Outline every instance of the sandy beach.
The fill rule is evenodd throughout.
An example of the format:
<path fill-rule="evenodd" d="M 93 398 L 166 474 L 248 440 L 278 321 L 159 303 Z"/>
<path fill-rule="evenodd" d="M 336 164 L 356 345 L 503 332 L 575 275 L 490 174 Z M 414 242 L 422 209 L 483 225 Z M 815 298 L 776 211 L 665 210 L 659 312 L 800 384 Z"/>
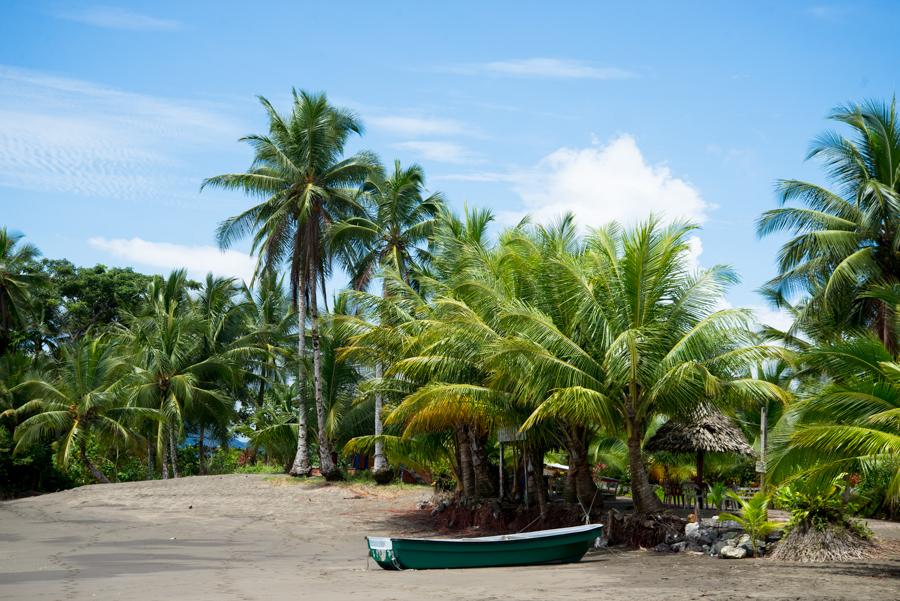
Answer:
<path fill-rule="evenodd" d="M 418 502 L 430 495 L 425 487 L 381 488 L 356 484 L 328 486 L 276 476 L 231 475 L 84 487 L 55 494 L 0 503 L 0 599 L 37 600 L 128 599 L 139 601 L 171 599 L 211 600 L 314 599 L 419 600 L 682 599 L 897 599 L 900 595 L 900 558 L 895 556 L 867 562 L 823 565 L 793 565 L 764 560 L 729 561 L 688 554 L 661 555 L 645 551 L 593 551 L 578 565 L 471 570 L 386 572 L 366 560 L 365 534 L 428 534 L 426 522 L 410 518 Z M 900 539 L 896 523 L 875 528 L 882 537 Z"/>

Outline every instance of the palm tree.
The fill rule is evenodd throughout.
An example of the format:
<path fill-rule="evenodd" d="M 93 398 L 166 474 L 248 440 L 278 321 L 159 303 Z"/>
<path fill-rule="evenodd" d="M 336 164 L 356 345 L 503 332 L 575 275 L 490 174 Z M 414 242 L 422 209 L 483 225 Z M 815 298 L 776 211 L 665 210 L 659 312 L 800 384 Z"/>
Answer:
<path fill-rule="evenodd" d="M 176 442 L 183 429 L 186 413 L 212 412 L 217 413 L 230 410 L 231 405 L 226 395 L 213 383 L 228 380 L 229 367 L 221 357 L 216 355 L 204 357 L 201 351 L 205 341 L 206 325 L 194 309 L 187 294 L 187 279 L 184 270 L 176 270 L 166 279 L 156 278 L 148 291 L 148 309 L 145 315 L 130 316 L 122 334 L 134 354 L 135 367 L 127 383 L 136 406 L 150 408 L 159 412 L 160 418 L 156 435 L 157 454 L 161 457 L 163 479 L 168 479 L 170 464 L 174 475 L 178 477 Z"/>
<path fill-rule="evenodd" d="M 290 300 L 285 294 L 280 280 L 274 273 L 265 272 L 256 280 L 254 288 L 244 287 L 241 293 L 243 298 L 240 304 L 243 334 L 237 343 L 243 346 L 255 348 L 256 353 L 250 368 L 252 372 L 251 379 L 256 381 L 255 403 L 258 408 L 263 405 L 268 388 L 282 381 L 285 364 L 292 356 L 289 344 L 293 337 L 296 324 Z"/>
<path fill-rule="evenodd" d="M 13 327 L 22 323 L 22 312 L 28 304 L 31 289 L 40 279 L 38 275 L 26 272 L 26 267 L 40 256 L 40 252 L 33 244 L 21 243 L 23 235 L 7 231 L 7 227 L 0 227 L 0 355 L 4 355 L 9 349 L 12 342 L 11 336 Z"/>
<path fill-rule="evenodd" d="M 779 355 L 778 349 L 756 345 L 748 311 L 732 309 L 714 311 L 726 287 L 737 279 L 730 269 L 719 266 L 693 273 L 687 267 L 688 237 L 693 228 L 686 224 L 661 225 L 654 218 L 627 232 L 613 224 L 595 231 L 588 239 L 583 253 L 547 264 L 545 277 L 556 290 L 556 314 L 547 314 L 525 304 L 507 311 L 504 319 L 514 333 L 502 347 L 495 366 L 518 396 L 546 395 L 523 427 L 527 428 L 551 417 L 579 424 L 595 424 L 610 432 L 625 431 L 634 500 L 638 513 L 662 508 L 649 483 L 642 447 L 645 432 L 657 415 L 686 416 L 701 403 L 721 404 L 749 398 L 782 398 L 785 393 L 769 382 L 738 376 L 760 361 Z"/>
<path fill-rule="evenodd" d="M 19 424 L 15 431 L 16 449 L 20 450 L 38 442 L 50 440 L 56 444 L 56 461 L 60 467 L 67 467 L 74 455 L 80 460 L 98 482 L 108 483 L 108 479 L 88 456 L 88 442 L 95 438 L 105 451 L 115 445 L 135 443 L 139 438 L 131 429 L 132 420 L 156 416 L 153 411 L 128 405 L 116 387 L 127 370 L 126 355 L 120 347 L 105 337 L 91 338 L 85 337 L 63 348 L 55 377 L 47 380 L 30 380 L 18 385 L 31 399 L 16 410 L 17 415 L 31 415 Z"/>
<path fill-rule="evenodd" d="M 395 161 L 393 174 L 388 178 L 377 172 L 373 173 L 366 182 L 363 190 L 368 204 L 365 215 L 351 217 L 335 225 L 331 232 L 332 242 L 335 247 L 344 250 L 352 288 L 363 291 L 380 268 L 391 267 L 408 283 L 412 270 L 417 268 L 427 256 L 424 244 L 431 242 L 438 216 L 443 206 L 443 200 L 439 192 L 424 198 L 424 171 L 416 163 L 403 170 L 399 161 Z M 373 471 L 376 477 L 388 469 L 382 442 L 379 438 L 383 433 L 382 414 L 383 399 L 381 393 L 375 393 L 374 433 L 376 437 Z M 380 361 L 375 364 L 375 377 L 378 381 L 384 377 L 384 364 Z M 382 296 L 387 296 L 388 288 L 382 283 Z"/>
<path fill-rule="evenodd" d="M 327 436 L 325 408 L 322 396 L 320 330 L 316 288 L 323 285 L 331 264 L 332 253 L 327 241 L 327 229 L 334 223 L 359 210 L 356 198 L 360 186 L 379 165 L 376 157 L 366 151 L 347 158 L 342 158 L 349 136 L 362 133 L 362 125 L 352 113 L 329 104 L 325 95 L 294 90 L 292 114 L 285 119 L 265 98 L 259 98 L 269 117 L 269 135 L 252 135 L 241 138 L 253 147 L 256 156 L 248 172 L 215 176 L 204 181 L 202 185 L 244 192 L 262 200 L 259 204 L 223 222 L 218 229 L 218 242 L 223 248 L 252 232 L 253 251 L 259 253 L 261 267 L 273 271 L 286 262 L 289 266 L 291 293 L 298 307 L 298 381 L 306 382 L 306 318 L 310 317 L 314 391 L 318 429 L 320 469 L 326 478 L 340 478 L 340 473 L 331 458 L 331 444 Z M 305 402 L 298 398 L 298 447 L 293 475 L 307 475 L 310 470 L 305 434 Z M 298 386 L 301 395 L 305 386 Z"/>
<path fill-rule="evenodd" d="M 836 108 L 829 117 L 852 128 L 852 140 L 831 131 L 815 140 L 807 157 L 823 159 L 829 177 L 837 187 L 834 191 L 816 184 L 791 179 L 778 181 L 778 190 L 783 203 L 797 202 L 805 206 L 786 206 L 765 212 L 758 221 L 758 233 L 763 236 L 784 231 L 795 235 L 780 248 L 779 273 L 767 286 L 785 297 L 797 292 L 807 292 L 813 297 L 802 314 L 803 319 L 815 321 L 824 316 L 852 327 L 862 325 L 870 327 L 893 353 L 898 345 L 892 334 L 893 309 L 888 304 L 863 295 L 871 286 L 900 282 L 900 128 L 894 100 L 890 105 L 869 101 Z"/>
<path fill-rule="evenodd" d="M 873 334 L 863 334 L 838 342 L 813 346 L 801 355 L 802 364 L 811 372 L 824 375 L 828 380 L 816 386 L 808 386 L 800 400 L 790 405 L 773 432 L 774 453 L 768 467 L 775 481 L 805 482 L 820 489 L 826 488 L 831 480 L 843 473 L 865 473 L 880 468 L 895 468 L 894 476 L 887 488 L 887 500 L 895 506 L 900 499 L 900 448 L 900 361 Z"/>
<path fill-rule="evenodd" d="M 193 303 L 193 309 L 202 324 L 203 333 L 196 360 L 201 361 L 209 360 L 222 361 L 248 355 L 257 349 L 242 346 L 243 323 L 241 307 L 234 302 L 239 290 L 235 278 L 217 277 L 209 273 L 200 288 L 197 297 Z M 206 473 L 204 444 L 207 424 L 213 426 L 214 430 L 225 431 L 233 411 L 228 410 L 219 402 L 211 404 L 197 403 L 193 404 L 186 418 L 198 426 L 198 439 L 199 470 L 202 475 Z M 218 380 L 223 374 L 237 375 L 240 370 L 210 370 L 212 380 L 200 383 L 203 389 L 238 389 L 241 385 L 236 381 L 224 381 Z"/>

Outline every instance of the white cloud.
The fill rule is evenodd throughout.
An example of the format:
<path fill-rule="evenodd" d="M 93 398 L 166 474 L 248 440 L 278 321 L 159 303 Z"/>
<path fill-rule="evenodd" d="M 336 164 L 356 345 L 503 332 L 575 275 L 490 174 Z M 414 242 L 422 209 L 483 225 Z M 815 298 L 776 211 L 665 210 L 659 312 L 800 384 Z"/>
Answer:
<path fill-rule="evenodd" d="M 752 310 L 756 318 L 757 322 L 760 326 L 770 326 L 782 331 L 788 331 L 793 323 L 793 318 L 789 312 L 785 310 L 773 308 L 771 306 L 760 304 L 755 304 L 748 307 Z"/>
<path fill-rule="evenodd" d="M 469 163 L 475 160 L 471 153 L 465 147 L 455 143 L 440 141 L 408 141 L 395 144 L 392 146 L 402 149 L 411 151 L 426 159 L 440 162 L 451 163 Z"/>
<path fill-rule="evenodd" d="M 834 5 L 821 5 L 814 5 L 808 8 L 806 13 L 816 19 L 831 22 L 839 22 L 842 18 L 848 14 L 849 10 L 847 7 Z"/>
<path fill-rule="evenodd" d="M 690 271 L 696 271 L 701 268 L 700 257 L 703 251 L 703 247 L 701 238 L 695 235 L 688 238 L 688 252 L 686 258 L 686 262 Z"/>
<path fill-rule="evenodd" d="M 469 133 L 470 129 L 463 123 L 455 120 L 439 118 L 389 115 L 367 117 L 367 122 L 376 128 L 392 133 L 407 136 L 455 135 Z"/>
<path fill-rule="evenodd" d="M 160 242 L 146 241 L 140 238 L 125 239 L 121 238 L 109 239 L 101 237 L 95 237 L 88 240 L 90 246 L 109 253 L 114 256 L 141 265 L 157 269 L 164 273 L 176 268 L 185 268 L 193 279 L 203 279 L 208 271 L 220 276 L 233 276 L 249 282 L 252 277 L 256 261 L 251 256 L 232 249 L 223 251 L 213 246 L 204 245 L 192 246 Z"/>
<path fill-rule="evenodd" d="M 63 19 L 103 28 L 137 31 L 170 31 L 180 29 L 183 25 L 178 21 L 148 16 L 117 7 L 107 6 L 95 6 L 69 10 L 62 10 L 52 14 L 57 17 Z"/>
<path fill-rule="evenodd" d="M 196 167 L 188 157 L 200 149 L 231 144 L 242 130 L 216 107 L 187 101 L 179 101 L 128 92 L 83 81 L 0 65 L 0 186 L 118 198 L 172 198 L 189 194 L 194 197 L 203 174 L 193 172 Z"/>
<path fill-rule="evenodd" d="M 447 70 L 454 73 L 476 75 L 489 75 L 511 77 L 534 78 L 570 79 L 593 79 L 602 80 L 632 78 L 636 74 L 623 68 L 599 66 L 577 60 L 535 57 L 526 59 L 495 61 L 477 64 L 455 66 Z"/>
<path fill-rule="evenodd" d="M 621 135 L 606 145 L 586 148 L 561 148 L 547 156 L 530 169 L 498 175 L 501 181 L 509 181 L 522 200 L 525 209 L 498 215 L 506 222 L 513 223 L 530 213 L 537 222 L 547 222 L 566 212 L 574 212 L 580 225 L 592 227 L 615 221 L 628 225 L 645 219 L 652 213 L 667 221 L 686 219 L 702 225 L 712 206 L 702 198 L 699 192 L 692 184 L 674 175 L 666 165 L 649 165 L 631 135 Z"/>

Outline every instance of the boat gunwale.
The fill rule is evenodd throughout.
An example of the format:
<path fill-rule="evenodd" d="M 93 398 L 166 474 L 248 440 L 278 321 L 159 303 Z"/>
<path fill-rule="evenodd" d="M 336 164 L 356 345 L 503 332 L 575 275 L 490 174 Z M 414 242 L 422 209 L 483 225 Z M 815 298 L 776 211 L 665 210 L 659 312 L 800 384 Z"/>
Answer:
<path fill-rule="evenodd" d="M 589 524 L 584 525 L 520 533 L 496 535 L 481 537 L 459 538 L 454 539 L 448 538 L 395 537 L 386 537 L 366 536 L 366 540 L 389 540 L 393 543 L 397 541 L 444 543 L 497 543 L 549 539 L 556 537 L 587 533 L 595 530 L 599 531 L 603 529 L 603 524 Z"/>

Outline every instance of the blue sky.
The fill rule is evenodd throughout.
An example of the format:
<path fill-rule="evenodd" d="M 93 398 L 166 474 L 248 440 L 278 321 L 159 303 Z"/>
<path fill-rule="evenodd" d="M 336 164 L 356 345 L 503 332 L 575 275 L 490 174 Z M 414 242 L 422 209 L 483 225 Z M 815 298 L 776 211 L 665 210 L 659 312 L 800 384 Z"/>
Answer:
<path fill-rule="evenodd" d="M 419 162 L 425 167 L 430 189 L 443 191 L 457 210 L 467 203 L 493 209 L 502 225 L 530 212 L 542 221 L 571 209 L 587 227 L 614 218 L 630 223 L 652 211 L 701 223 L 695 249 L 700 264 L 728 263 L 738 270 L 744 282 L 728 296 L 733 305 L 760 307 L 755 291 L 773 272 L 778 239 L 757 241 L 752 221 L 775 202 L 772 185 L 779 176 L 821 180 L 820 166 L 803 160 L 811 139 L 830 126 L 824 118 L 834 105 L 869 98 L 889 98 L 896 92 L 900 60 L 895 43 L 900 4 L 889 2 L 652 3 L 629 9 L 626 3 L 461 3 L 139 2 L 101 5 L 32 1 L 0 4 L 0 222 L 23 233 L 50 257 L 66 257 L 79 264 L 131 265 L 144 272 L 161 272 L 183 263 L 196 275 L 210 268 L 221 273 L 245 275 L 251 263 L 240 247 L 224 255 L 212 248 L 215 224 L 249 204 L 240 194 L 198 191 L 203 177 L 247 168 L 251 153 L 236 141 L 239 135 L 264 131 L 266 119 L 254 96 L 262 94 L 287 110 L 290 87 L 326 91 L 334 102 L 357 111 L 368 130 L 351 148 L 376 150 L 385 161 Z"/>

